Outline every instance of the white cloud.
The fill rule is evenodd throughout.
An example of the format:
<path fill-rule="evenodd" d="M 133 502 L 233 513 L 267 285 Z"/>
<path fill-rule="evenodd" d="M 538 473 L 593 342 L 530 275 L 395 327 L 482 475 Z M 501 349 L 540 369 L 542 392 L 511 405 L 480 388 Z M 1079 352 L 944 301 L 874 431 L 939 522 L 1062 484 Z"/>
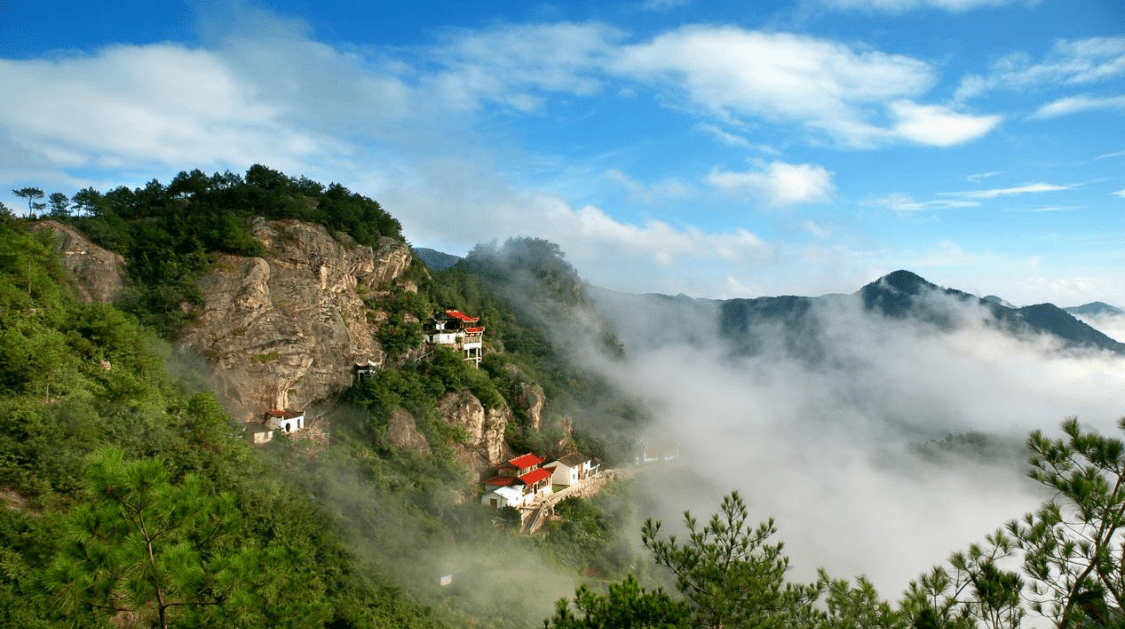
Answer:
<path fill-rule="evenodd" d="M 861 203 L 866 206 L 886 208 L 899 213 L 909 213 L 940 209 L 963 208 L 979 206 L 979 202 L 975 201 L 956 199 L 937 199 L 921 202 L 914 199 L 910 195 L 903 193 L 893 193 L 883 196 L 867 198 Z"/>
<path fill-rule="evenodd" d="M 692 193 L 691 187 L 679 179 L 669 177 L 657 183 L 649 185 L 638 181 L 630 177 L 619 169 L 609 169 L 604 173 L 607 178 L 622 185 L 629 193 L 634 198 L 648 203 L 652 203 L 668 199 L 680 199 L 689 197 Z"/>
<path fill-rule="evenodd" d="M 744 148 L 750 148 L 771 154 L 778 154 L 777 150 L 769 146 L 760 144 L 754 144 L 741 135 L 734 134 L 727 131 L 717 125 L 709 123 L 699 123 L 696 128 L 713 136 L 724 144 Z"/>
<path fill-rule="evenodd" d="M 990 73 L 983 75 L 970 75 L 964 78 L 957 91 L 956 99 L 963 100 L 996 89 L 1023 89 L 1027 88 L 1091 84 L 1116 78 L 1125 75 L 1125 37 L 1099 37 L 1077 40 L 1059 40 L 1041 62 L 1035 63 L 1024 53 L 1011 54 L 994 63 Z"/>
<path fill-rule="evenodd" d="M 611 42 L 621 35 L 617 30 L 598 24 L 550 24 L 506 26 L 484 31 L 457 31 L 447 36 L 444 43 L 427 53 L 427 57 L 443 69 L 434 75 L 423 78 L 441 97 L 466 109 L 474 108 L 484 101 L 493 101 L 521 111 L 530 111 L 542 106 L 544 93 L 594 94 L 602 88 L 601 68 L 612 50 Z"/>
<path fill-rule="evenodd" d="M 983 180 L 989 178 L 997 176 L 1004 173 L 1001 171 L 991 171 L 979 173 L 971 174 L 966 177 L 967 180 L 975 183 Z"/>
<path fill-rule="evenodd" d="M 907 56 L 889 54 L 795 34 L 750 31 L 734 27 L 688 26 L 660 35 L 647 42 L 621 47 L 610 71 L 662 88 L 671 99 L 720 119 L 751 117 L 786 123 L 796 123 L 848 145 L 868 146 L 900 140 L 942 146 L 975 139 L 993 127 L 999 118 L 958 113 L 946 107 L 918 105 L 909 99 L 927 91 L 936 80 L 931 65 Z M 879 125 L 880 114 L 898 121 L 890 129 Z"/>
<path fill-rule="evenodd" d="M 790 164 L 774 160 L 763 170 L 751 170 L 740 172 L 724 171 L 716 166 L 706 178 L 707 183 L 732 195 L 740 196 L 745 195 L 759 199 L 771 206 L 790 206 L 802 204 L 827 202 L 830 198 L 833 188 L 831 180 L 832 174 L 822 166 L 810 164 Z"/>
<path fill-rule="evenodd" d="M 805 231 L 816 238 L 822 240 L 827 238 L 832 235 L 832 231 L 827 227 L 815 221 L 806 219 L 801 222 L 800 227 Z"/>
<path fill-rule="evenodd" d="M 1080 210 L 1081 206 L 1072 205 L 1068 206 L 1052 205 L 1045 205 L 1043 206 L 1024 208 L 1006 208 L 1005 211 L 1012 212 L 1045 213 Z"/>
<path fill-rule="evenodd" d="M 872 13 L 879 12 L 896 14 L 921 9 L 938 9 L 958 13 L 989 6 L 998 6 L 1011 3 L 1015 0 L 825 0 L 825 4 L 831 7 L 844 10 L 861 11 Z"/>
<path fill-rule="evenodd" d="M 996 188 L 987 190 L 950 193 L 950 195 L 973 199 L 989 199 L 1017 195 L 1067 190 L 1071 187 L 1038 182 L 1021 186 L 1005 188 Z"/>
<path fill-rule="evenodd" d="M 795 580 L 812 580 L 819 565 L 836 575 L 866 574 L 885 593 L 901 592 L 909 580 L 1044 500 L 1026 484 L 1023 461 L 1017 456 L 998 467 L 962 460 L 944 465 L 910 464 L 909 443 L 970 431 L 1007 436 L 1018 445 L 1032 428 L 1055 435 L 1055 423 L 1072 414 L 1098 429 L 1114 432 L 1125 375 L 1121 358 L 1058 356 L 1047 343 L 1020 342 L 984 322 L 986 311 L 934 298 L 962 322 L 953 333 L 941 334 L 906 323 L 865 315 L 857 300 L 844 298 L 814 311 L 824 332 L 817 367 L 786 355 L 774 327 L 752 329 L 762 341 L 762 355 L 730 359 L 731 329 L 718 334 L 695 318 L 686 320 L 658 307 L 613 312 L 626 334 L 630 360 L 605 368 L 608 375 L 654 405 L 654 435 L 681 443 L 678 465 L 695 471 L 700 483 L 662 483 L 654 494 L 668 507 L 661 517 L 677 533 L 678 514 L 687 508 L 697 515 L 713 512 L 719 496 L 737 488 L 747 501 L 754 519 L 776 516 Z M 690 342 L 676 343 L 676 320 L 690 324 Z M 654 328 L 666 331 L 664 347 L 652 342 Z M 754 473 L 746 473 L 747 462 L 753 462 Z M 850 544 L 834 543 L 843 534 Z"/>
<path fill-rule="evenodd" d="M 719 232 L 707 232 L 693 226 L 675 226 L 660 220 L 633 223 L 617 219 L 595 206 L 573 207 L 559 196 L 541 191 L 521 192 L 514 190 L 483 165 L 460 159 L 441 159 L 387 179 L 374 196 L 397 216 L 412 239 L 445 251 L 466 251 L 476 243 L 516 236 L 542 237 L 558 243 L 572 260 L 600 265 L 605 274 L 629 273 L 634 265 L 642 269 L 654 265 L 687 264 L 701 260 L 739 264 L 770 259 L 774 254 L 773 248 L 750 230 L 742 229 Z M 472 221 L 458 221 L 458 230 L 447 229 L 450 208 L 456 208 L 461 215 L 474 217 Z"/>
<path fill-rule="evenodd" d="M 1114 196 L 1120 197 L 1121 198 L 1125 198 L 1125 189 L 1123 189 L 1112 193 L 1110 193 Z"/>
<path fill-rule="evenodd" d="M 552 222 L 573 225 L 578 235 L 609 248 L 618 248 L 649 256 L 657 262 L 666 265 L 683 258 L 736 260 L 761 259 L 770 256 L 770 249 L 759 237 L 747 230 L 739 228 L 727 233 L 709 234 L 693 227 L 677 229 L 661 221 L 650 221 L 641 226 L 617 221 L 598 207 L 586 206 L 576 211 L 561 203 Z"/>
<path fill-rule="evenodd" d="M 998 115 L 979 116 L 957 113 L 944 106 L 920 105 L 907 101 L 900 101 L 890 104 L 890 111 L 897 120 L 893 127 L 894 135 L 922 144 L 934 146 L 951 146 L 976 139 L 988 133 L 1002 120 Z"/>
<path fill-rule="evenodd" d="M 308 157 L 332 152 L 335 143 L 316 133 L 287 126 L 284 107 L 262 101 L 253 86 L 216 53 L 174 45 L 154 45 L 142 47 L 124 46 L 109 48 L 89 56 L 73 56 L 50 61 L 0 61 L 0 82 L 9 87 L 5 98 L 0 100 L 0 117 L 15 142 L 64 166 L 124 166 L 158 162 L 179 166 L 186 164 L 238 164 L 270 159 L 277 165 L 292 164 L 291 156 Z"/>
<path fill-rule="evenodd" d="M 1041 107 L 1030 116 L 1034 118 L 1053 118 L 1071 114 L 1106 109 L 1125 109 L 1125 96 L 1106 96 L 1100 97 L 1083 94 L 1058 99 Z"/>
<path fill-rule="evenodd" d="M 690 4 L 693 0 L 645 0 L 644 5 L 644 9 L 664 11 Z"/>

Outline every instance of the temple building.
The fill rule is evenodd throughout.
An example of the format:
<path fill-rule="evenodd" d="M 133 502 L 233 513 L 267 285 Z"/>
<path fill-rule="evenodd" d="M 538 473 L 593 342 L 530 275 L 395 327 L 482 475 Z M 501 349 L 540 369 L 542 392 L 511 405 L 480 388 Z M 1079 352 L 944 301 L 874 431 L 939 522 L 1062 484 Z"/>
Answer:
<path fill-rule="evenodd" d="M 461 352 L 466 361 L 472 362 L 474 366 L 479 368 L 483 351 L 483 334 L 485 327 L 479 324 L 479 317 L 472 317 L 456 310 L 448 310 L 443 313 L 436 315 L 424 327 L 424 334 L 426 343 L 433 346 L 442 346 L 449 347 Z"/>

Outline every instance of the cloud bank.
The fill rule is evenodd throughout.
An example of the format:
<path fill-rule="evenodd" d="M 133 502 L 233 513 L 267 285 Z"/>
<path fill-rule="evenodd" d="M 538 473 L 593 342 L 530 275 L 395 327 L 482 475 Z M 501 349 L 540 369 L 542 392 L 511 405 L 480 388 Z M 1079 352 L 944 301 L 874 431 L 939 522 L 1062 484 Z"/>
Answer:
<path fill-rule="evenodd" d="M 1071 414 L 1104 433 L 1116 433 L 1115 422 L 1125 411 L 1117 394 L 1125 384 L 1125 362 L 1118 356 L 1061 354 L 1048 341 L 1016 341 L 987 324 L 987 312 L 941 301 L 960 326 L 950 335 L 906 322 L 868 317 L 853 299 L 841 297 L 816 307 L 828 349 L 826 360 L 809 364 L 770 344 L 780 333 L 770 327 L 757 329 L 767 348 L 757 356 L 730 357 L 730 342 L 716 335 L 717 326 L 697 310 L 694 322 L 650 304 L 641 310 L 621 307 L 615 312 L 634 330 L 677 327 L 685 334 L 663 333 L 655 346 L 627 333 L 630 363 L 607 374 L 656 409 L 657 424 L 650 434 L 679 442 L 682 456 L 675 467 L 647 472 L 652 492 L 664 503 L 664 522 L 677 530 L 685 507 L 699 517 L 714 512 L 721 496 L 736 488 L 746 498 L 755 518 L 777 517 L 778 538 L 785 541 L 795 579 L 812 580 L 819 565 L 838 577 L 870 576 L 884 597 L 896 599 L 912 578 L 1041 503 L 1046 496 L 1023 476 L 1021 456 L 987 461 L 957 457 L 938 462 L 918 457 L 908 444 L 978 431 L 1016 447 L 1033 428 L 1053 435 L 1060 421 Z"/>

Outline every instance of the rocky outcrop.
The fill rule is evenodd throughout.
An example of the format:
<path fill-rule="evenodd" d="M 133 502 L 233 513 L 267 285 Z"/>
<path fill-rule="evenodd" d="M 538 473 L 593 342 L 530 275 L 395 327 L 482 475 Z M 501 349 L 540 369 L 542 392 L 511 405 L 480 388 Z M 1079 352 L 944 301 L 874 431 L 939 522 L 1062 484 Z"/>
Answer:
<path fill-rule="evenodd" d="M 49 229 L 54 233 L 63 264 L 82 301 L 89 303 L 93 302 L 108 303 L 115 301 L 123 289 L 125 274 L 125 261 L 122 256 L 97 246 L 87 237 L 71 227 L 52 220 L 44 220 L 32 224 L 32 229 L 36 230 Z"/>
<path fill-rule="evenodd" d="M 427 454 L 431 452 L 429 443 L 425 436 L 418 432 L 415 418 L 409 413 L 400 409 L 393 413 L 387 428 L 387 440 L 390 445 L 397 448 Z"/>
<path fill-rule="evenodd" d="M 445 394 L 438 402 L 438 410 L 443 420 L 448 424 L 462 428 L 465 432 L 466 440 L 456 447 L 458 461 L 479 473 L 496 465 L 507 458 L 508 454 L 504 438 L 508 423 L 512 421 L 511 411 L 507 408 L 485 410 L 480 401 L 468 391 Z"/>
<path fill-rule="evenodd" d="M 526 412 L 529 419 L 529 424 L 532 429 L 538 431 L 541 424 L 542 414 L 546 401 L 546 396 L 541 386 L 531 381 L 523 371 L 516 365 L 510 363 L 504 365 L 504 369 L 510 374 L 517 384 L 513 403 L 517 408 Z"/>
<path fill-rule="evenodd" d="M 323 227 L 292 220 L 268 221 L 258 218 L 252 224 L 252 235 L 264 244 L 270 254 L 263 259 L 221 255 L 217 267 L 198 282 L 205 298 L 196 322 L 181 336 L 180 345 L 208 358 L 213 366 L 212 376 L 217 391 L 233 415 L 244 421 L 256 420 L 266 410 L 273 408 L 304 409 L 351 386 L 354 364 L 383 363 L 384 353 L 375 338 L 376 327 L 368 318 L 361 294 L 373 294 L 379 287 L 398 279 L 412 262 L 409 248 L 402 242 L 385 237 L 375 248 L 333 238 Z"/>
<path fill-rule="evenodd" d="M 542 413 L 546 401 L 546 397 L 541 386 L 537 384 L 533 384 L 525 382 L 521 382 L 515 397 L 515 403 L 522 409 L 526 411 L 530 420 L 530 426 L 532 430 L 538 431 L 540 428 Z"/>

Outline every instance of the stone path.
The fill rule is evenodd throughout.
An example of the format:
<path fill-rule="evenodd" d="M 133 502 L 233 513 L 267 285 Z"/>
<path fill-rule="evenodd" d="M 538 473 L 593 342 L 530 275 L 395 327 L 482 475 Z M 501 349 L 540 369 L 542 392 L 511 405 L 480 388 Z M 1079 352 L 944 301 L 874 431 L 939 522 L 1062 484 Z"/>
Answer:
<path fill-rule="evenodd" d="M 612 469 L 608 469 L 595 476 L 584 479 L 570 486 L 548 495 L 540 500 L 521 508 L 521 513 L 523 514 L 521 532 L 526 535 L 531 535 L 538 531 L 546 522 L 548 517 L 553 513 L 554 506 L 560 501 L 573 497 L 588 497 L 596 494 L 610 481 L 617 477 L 619 471 Z"/>

